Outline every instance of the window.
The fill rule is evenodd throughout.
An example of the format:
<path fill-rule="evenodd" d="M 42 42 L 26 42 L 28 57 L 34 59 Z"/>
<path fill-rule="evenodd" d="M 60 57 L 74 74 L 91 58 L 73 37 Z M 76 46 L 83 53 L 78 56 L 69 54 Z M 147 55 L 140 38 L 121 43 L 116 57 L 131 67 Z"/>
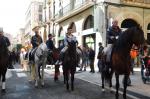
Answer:
<path fill-rule="evenodd" d="M 39 12 L 42 12 L 43 10 L 43 6 L 41 5 L 39 5 Z"/>
<path fill-rule="evenodd" d="M 39 21 L 42 21 L 42 14 L 39 14 Z"/>

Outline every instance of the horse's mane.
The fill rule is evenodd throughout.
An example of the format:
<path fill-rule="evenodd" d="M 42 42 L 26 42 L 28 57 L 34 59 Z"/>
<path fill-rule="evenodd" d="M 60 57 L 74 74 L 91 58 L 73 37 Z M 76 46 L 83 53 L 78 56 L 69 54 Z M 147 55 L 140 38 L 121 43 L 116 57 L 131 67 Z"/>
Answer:
<path fill-rule="evenodd" d="M 118 48 L 118 50 L 127 48 L 132 46 L 132 40 L 133 34 L 136 28 L 135 27 L 131 27 L 133 28 L 130 28 L 121 33 L 118 39 L 115 44 L 116 51 Z"/>
<path fill-rule="evenodd" d="M 73 61 L 76 60 L 75 56 L 76 57 L 76 44 L 74 42 L 73 43 L 69 42 L 69 45 L 68 48 L 65 53 L 64 61 L 67 61 L 67 59 L 69 59 Z M 73 60 L 72 60 L 73 59 Z"/>

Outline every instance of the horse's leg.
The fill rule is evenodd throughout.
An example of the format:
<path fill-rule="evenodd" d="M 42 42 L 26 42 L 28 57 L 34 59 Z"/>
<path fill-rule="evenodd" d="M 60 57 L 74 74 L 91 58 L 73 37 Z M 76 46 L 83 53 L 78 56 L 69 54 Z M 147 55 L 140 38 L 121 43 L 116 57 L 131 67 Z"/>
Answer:
<path fill-rule="evenodd" d="M 54 81 L 57 81 L 58 80 L 59 70 L 59 65 L 55 65 L 55 70 Z"/>
<path fill-rule="evenodd" d="M 66 73 L 64 72 L 66 72 L 63 66 L 63 74 L 64 80 L 64 84 L 66 84 Z"/>
<path fill-rule="evenodd" d="M 38 85 L 38 76 L 39 72 L 38 74 L 38 68 L 39 68 L 37 64 L 35 64 L 35 87 L 39 86 Z"/>
<path fill-rule="evenodd" d="M 102 92 L 106 91 L 105 90 L 104 85 L 104 72 L 102 70 L 101 74 L 102 84 Z"/>
<path fill-rule="evenodd" d="M 116 99 L 118 99 L 119 95 L 118 91 L 119 89 L 119 85 L 120 87 L 119 82 L 119 74 L 116 74 L 115 72 L 116 82 Z"/>
<path fill-rule="evenodd" d="M 42 65 L 42 72 L 41 83 L 43 87 L 44 85 L 44 69 L 45 65 Z M 40 72 L 40 67 L 39 70 Z"/>
<path fill-rule="evenodd" d="M 74 88 L 74 76 L 75 72 L 73 71 L 71 71 L 71 89 L 73 92 Z"/>
<path fill-rule="evenodd" d="M 1 75 L 2 77 L 2 72 L 0 70 L 0 86 L 2 86 Z"/>
<path fill-rule="evenodd" d="M 66 87 L 68 91 L 69 89 L 69 73 L 67 69 L 65 74 L 66 76 Z"/>
<path fill-rule="evenodd" d="M 5 91 L 5 86 L 6 82 L 5 84 L 6 78 L 7 67 L 6 69 L 2 71 L 2 93 L 3 91 L 5 94 L 6 89 Z"/>
<path fill-rule="evenodd" d="M 123 81 L 124 85 L 124 89 L 123 94 L 123 99 L 126 99 L 126 95 L 127 83 L 129 76 L 130 75 L 124 75 L 124 83 Z"/>
<path fill-rule="evenodd" d="M 109 84 L 110 92 L 114 92 L 112 90 L 112 81 L 113 71 L 111 71 L 111 75 Z"/>

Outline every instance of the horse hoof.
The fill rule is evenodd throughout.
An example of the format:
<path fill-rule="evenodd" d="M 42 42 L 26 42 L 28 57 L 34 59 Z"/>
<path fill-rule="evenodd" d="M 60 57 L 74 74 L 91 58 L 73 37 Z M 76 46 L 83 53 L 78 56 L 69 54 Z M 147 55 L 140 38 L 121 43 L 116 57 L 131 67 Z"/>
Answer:
<path fill-rule="evenodd" d="M 2 93 L 6 93 L 6 90 L 4 89 L 1 90 Z"/>
<path fill-rule="evenodd" d="M 44 83 L 40 84 L 43 86 L 41 87 L 44 87 Z"/>
<path fill-rule="evenodd" d="M 59 80 L 58 79 L 56 76 L 54 79 L 55 82 Z"/>
<path fill-rule="evenodd" d="M 102 92 L 105 92 L 105 89 L 102 89 Z"/>
<path fill-rule="evenodd" d="M 74 91 L 74 88 L 72 86 L 71 90 Z"/>

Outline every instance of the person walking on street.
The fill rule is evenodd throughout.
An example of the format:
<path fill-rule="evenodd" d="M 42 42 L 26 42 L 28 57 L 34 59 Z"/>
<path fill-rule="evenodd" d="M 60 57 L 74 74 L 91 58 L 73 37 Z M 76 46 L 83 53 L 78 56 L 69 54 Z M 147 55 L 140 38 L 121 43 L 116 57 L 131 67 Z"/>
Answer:
<path fill-rule="evenodd" d="M 95 73 L 94 64 L 95 56 L 95 52 L 91 47 L 89 50 L 89 54 L 90 66 L 91 71 L 89 72 L 94 73 Z"/>
<path fill-rule="evenodd" d="M 101 41 L 99 44 L 99 50 L 97 58 L 98 60 L 98 72 L 101 72 L 102 66 L 102 62 L 101 57 L 102 59 L 102 54 L 104 47 L 103 48 Z"/>

